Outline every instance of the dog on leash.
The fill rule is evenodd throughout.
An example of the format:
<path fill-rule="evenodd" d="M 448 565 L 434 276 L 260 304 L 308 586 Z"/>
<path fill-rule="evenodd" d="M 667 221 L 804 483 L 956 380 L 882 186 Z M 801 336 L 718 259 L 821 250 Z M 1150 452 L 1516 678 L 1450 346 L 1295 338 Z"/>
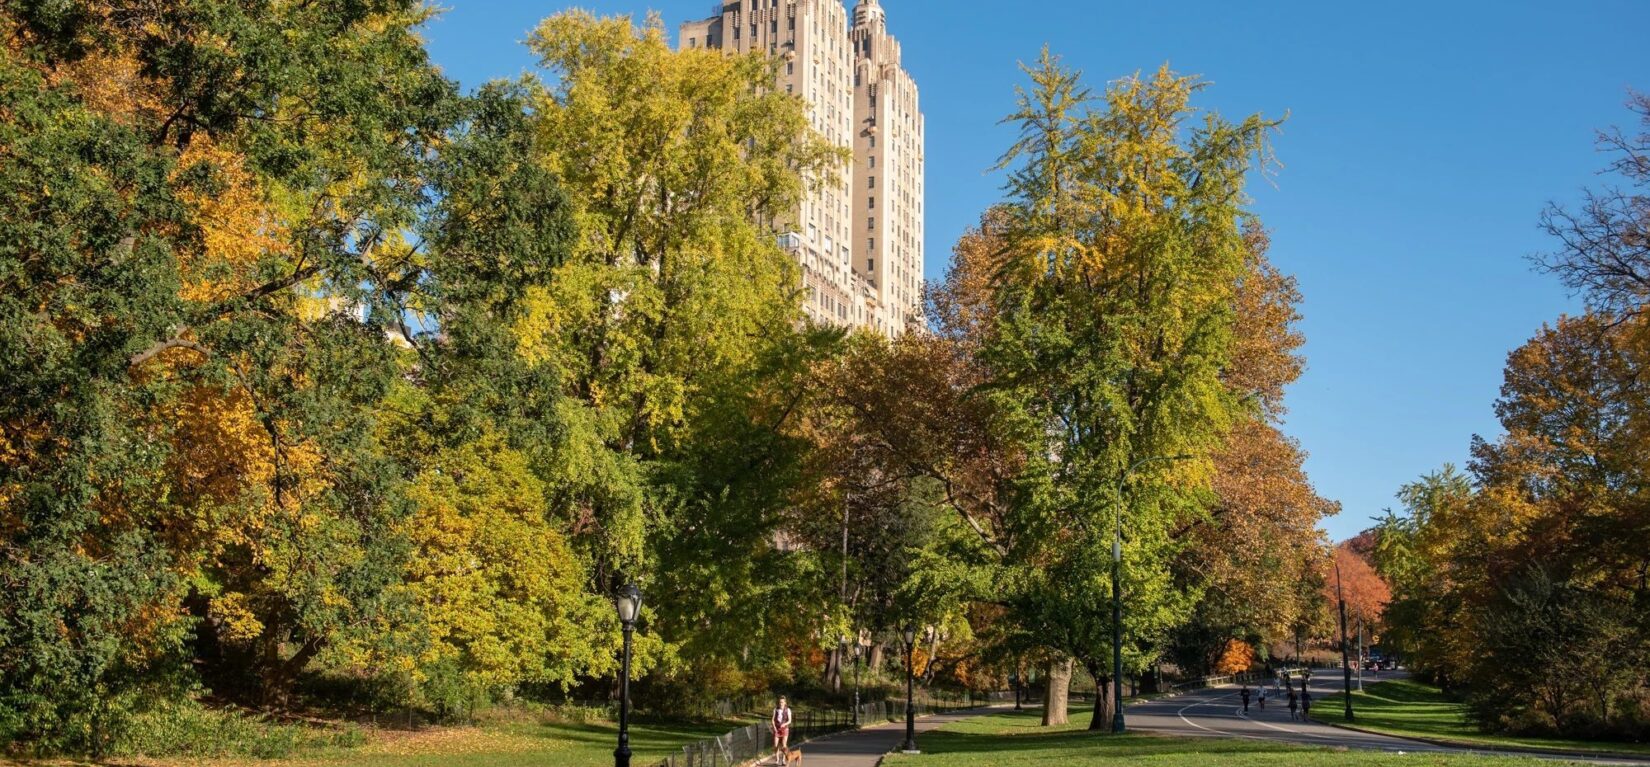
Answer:
<path fill-rule="evenodd" d="M 774 761 L 767 763 L 781 767 L 789 767 L 802 765 L 803 753 L 800 748 L 794 749 L 787 748 L 774 755 Z"/>

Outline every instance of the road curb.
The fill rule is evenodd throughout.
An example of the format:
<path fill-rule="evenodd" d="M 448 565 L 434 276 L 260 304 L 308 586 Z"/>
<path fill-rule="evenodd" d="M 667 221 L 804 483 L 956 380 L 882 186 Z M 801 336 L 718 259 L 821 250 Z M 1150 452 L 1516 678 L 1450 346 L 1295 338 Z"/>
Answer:
<path fill-rule="evenodd" d="M 1579 751 L 1518 746 L 1495 745 L 1423 736 L 1404 735 L 1347 724 L 1328 721 L 1313 717 L 1306 720 L 1340 729 L 1416 742 L 1430 745 L 1489 753 L 1525 754 L 1583 759 L 1607 759 L 1632 761 L 1650 764 L 1650 754 L 1614 751 Z"/>

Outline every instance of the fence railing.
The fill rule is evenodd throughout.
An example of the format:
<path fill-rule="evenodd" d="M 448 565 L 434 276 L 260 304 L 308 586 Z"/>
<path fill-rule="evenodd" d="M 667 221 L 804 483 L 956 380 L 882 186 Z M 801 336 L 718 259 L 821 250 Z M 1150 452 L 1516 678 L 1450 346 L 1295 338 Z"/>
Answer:
<path fill-rule="evenodd" d="M 655 763 L 652 767 L 733 767 L 773 753 L 772 727 L 770 722 L 762 721 L 736 729 L 717 737 L 702 740 L 683 747 L 680 752 Z M 798 710 L 794 712 L 789 742 L 793 748 L 811 739 L 872 724 L 904 720 L 906 703 L 902 698 L 863 703 L 858 710 L 857 724 L 852 708 L 839 710 Z M 920 696 L 913 703 L 917 717 L 983 706 L 984 698 L 970 694 L 953 698 Z"/>
<path fill-rule="evenodd" d="M 1174 684 L 1170 687 L 1176 691 L 1188 691 L 1229 684 L 1249 684 L 1270 683 L 1286 674 L 1292 681 L 1300 678 L 1303 668 L 1276 669 L 1271 672 L 1261 671 L 1253 671 L 1236 674 L 1206 676 Z"/>

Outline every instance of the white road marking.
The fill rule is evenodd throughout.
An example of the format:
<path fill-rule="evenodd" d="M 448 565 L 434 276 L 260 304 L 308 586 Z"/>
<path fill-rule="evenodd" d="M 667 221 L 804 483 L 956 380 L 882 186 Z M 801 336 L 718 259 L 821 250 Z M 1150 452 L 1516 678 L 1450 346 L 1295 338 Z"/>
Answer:
<path fill-rule="evenodd" d="M 1192 721 L 1185 716 L 1186 711 L 1199 706 L 1212 705 L 1214 701 L 1226 696 L 1218 696 L 1207 700 L 1195 701 L 1179 709 L 1176 714 L 1180 720 L 1193 727 L 1224 737 L 1235 737 L 1259 740 L 1273 740 L 1261 736 L 1223 731 L 1204 726 Z"/>

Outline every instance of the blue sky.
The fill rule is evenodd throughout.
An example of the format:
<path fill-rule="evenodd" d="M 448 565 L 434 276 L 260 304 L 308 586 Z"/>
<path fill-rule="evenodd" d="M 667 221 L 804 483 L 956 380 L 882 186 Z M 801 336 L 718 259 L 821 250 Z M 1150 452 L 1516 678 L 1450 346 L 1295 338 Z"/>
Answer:
<path fill-rule="evenodd" d="M 1623 105 L 1629 88 L 1650 89 L 1650 3 L 1643 0 L 1335 3 L 1318 2 L 981 2 L 973 0 L 881 0 L 920 91 L 927 122 L 927 277 L 942 277 L 953 241 L 1000 193 L 1002 177 L 986 171 L 1013 139 L 999 119 L 1011 110 L 1020 61 L 1033 60 L 1045 42 L 1094 85 L 1165 63 L 1213 82 L 1199 105 L 1235 118 L 1253 112 L 1289 117 L 1275 147 L 1284 166 L 1272 182 L 1254 185 L 1255 210 L 1273 233 L 1272 260 L 1301 281 L 1308 371 L 1290 393 L 1287 429 L 1310 453 L 1307 468 L 1321 495 L 1343 503 L 1343 512 L 1325 525 L 1336 540 L 1352 535 L 1388 505 L 1397 486 L 1447 462 L 1464 463 L 1472 434 L 1498 434 L 1492 408 L 1506 354 L 1559 314 L 1578 307 L 1559 284 L 1530 270 L 1526 257 L 1551 246 L 1536 224 L 1546 201 L 1572 201 L 1605 161 L 1593 148 L 1594 130 L 1631 121 Z M 554 2 L 448 0 L 448 10 L 426 30 L 435 61 L 466 87 L 524 72 L 534 63 L 520 43 L 537 20 L 566 6 Z M 604 15 L 660 11 L 669 27 L 711 13 L 711 0 L 603 0 L 580 5 Z"/>

